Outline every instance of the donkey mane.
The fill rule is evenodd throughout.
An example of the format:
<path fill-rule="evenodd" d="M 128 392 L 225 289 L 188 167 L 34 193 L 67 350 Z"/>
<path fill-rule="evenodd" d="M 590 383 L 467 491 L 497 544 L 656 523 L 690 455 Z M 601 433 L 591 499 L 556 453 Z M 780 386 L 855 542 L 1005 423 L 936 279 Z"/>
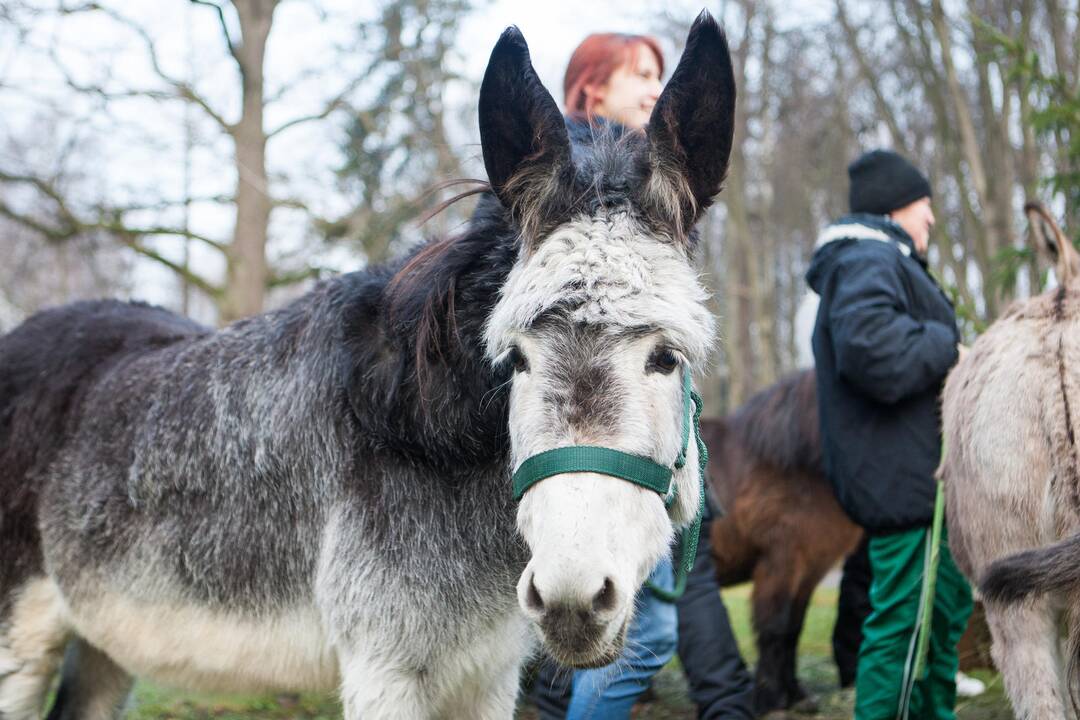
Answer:
<path fill-rule="evenodd" d="M 815 374 L 813 369 L 805 369 L 788 375 L 772 386 L 755 394 L 729 419 L 729 431 L 737 437 L 752 456 L 783 471 L 802 470 L 821 473 L 823 469 L 816 396 Z"/>
<path fill-rule="evenodd" d="M 351 275 L 343 317 L 344 368 L 347 390 L 354 414 L 365 429 L 375 428 L 374 444 L 443 468 L 469 466 L 505 457 L 506 392 L 499 392 L 507 377 L 506 369 L 489 363 L 483 355 L 482 337 L 485 321 L 516 258 L 516 243 L 495 197 L 485 194 L 463 234 L 432 240 L 387 265 Z"/>
<path fill-rule="evenodd" d="M 504 211 L 492 193 L 485 191 L 464 233 L 431 240 L 417 247 L 392 269 L 385 290 L 384 322 L 402 339 L 415 345 L 415 368 L 420 380 L 429 366 L 450 360 L 448 354 L 462 348 L 463 337 L 456 308 L 459 294 L 468 292 L 468 286 L 461 286 L 459 279 L 468 274 L 490 271 L 484 290 L 498 290 L 516 257 L 517 247 L 512 229 L 505 220 Z"/>

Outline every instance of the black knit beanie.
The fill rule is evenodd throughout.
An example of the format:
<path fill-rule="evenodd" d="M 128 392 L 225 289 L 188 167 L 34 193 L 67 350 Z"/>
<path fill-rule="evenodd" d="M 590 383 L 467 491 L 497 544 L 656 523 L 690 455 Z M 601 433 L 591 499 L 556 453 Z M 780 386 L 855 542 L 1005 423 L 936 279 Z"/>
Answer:
<path fill-rule="evenodd" d="M 862 155 L 848 166 L 850 185 L 850 211 L 883 215 L 907 205 L 923 197 L 931 197 L 931 189 L 928 179 L 906 159 L 890 150 L 872 150 Z"/>

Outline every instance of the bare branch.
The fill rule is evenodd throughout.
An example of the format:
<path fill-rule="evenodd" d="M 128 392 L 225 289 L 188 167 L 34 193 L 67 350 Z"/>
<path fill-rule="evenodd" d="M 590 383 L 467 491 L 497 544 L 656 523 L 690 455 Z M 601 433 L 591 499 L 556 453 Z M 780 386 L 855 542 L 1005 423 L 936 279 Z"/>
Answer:
<path fill-rule="evenodd" d="M 49 242 L 58 243 L 69 238 L 72 234 L 68 228 L 59 229 L 48 226 L 36 219 L 22 213 L 17 212 L 2 200 L 0 200 L 0 215 L 9 219 L 45 238 Z"/>
<path fill-rule="evenodd" d="M 188 230 L 166 226 L 154 226 L 136 227 L 117 222 L 102 221 L 81 224 L 80 230 L 100 230 L 118 237 L 130 236 L 137 237 L 159 236 L 164 235 L 181 237 L 198 241 L 224 254 L 227 252 L 227 246 L 221 242 L 195 232 Z"/>
<path fill-rule="evenodd" d="M 31 186 L 55 204 L 58 220 L 64 225 L 63 229 L 55 228 L 43 234 L 50 239 L 63 239 L 78 233 L 77 228 L 80 224 L 74 213 L 69 209 L 64 198 L 51 182 L 35 176 L 9 173 L 0 169 L 0 182 L 18 183 Z M 8 214 L 11 219 L 18 220 L 19 218 L 14 215 Z M 29 227 L 34 228 L 33 223 L 23 223 Z M 9 208 L 9 212 L 15 212 Z"/>
<path fill-rule="evenodd" d="M 191 102 L 204 111 L 221 129 L 227 133 L 232 134 L 234 130 L 235 125 L 227 121 L 213 109 L 205 99 L 200 95 L 188 84 L 184 82 L 179 82 L 174 86 L 179 97 L 183 99 Z"/>
<path fill-rule="evenodd" d="M 903 133 L 893 112 L 891 103 L 885 98 L 867 59 L 858 42 L 857 32 L 848 19 L 843 0 L 836 0 L 837 18 L 856 62 L 861 77 L 871 90 L 874 97 L 876 108 L 888 127 L 895 146 L 902 152 L 906 152 L 906 145 Z"/>
<path fill-rule="evenodd" d="M 101 231 L 120 238 L 160 235 L 178 236 L 196 240 L 222 253 L 227 251 L 226 245 L 219 241 L 189 230 L 161 225 L 157 226 L 136 227 L 126 224 L 123 219 L 124 213 L 141 208 L 121 208 L 99 207 L 95 208 L 97 219 L 85 220 L 78 217 L 51 181 L 34 176 L 8 173 L 0 169 L 0 182 L 19 183 L 31 186 L 54 203 L 60 226 L 51 227 L 40 221 L 17 211 L 5 204 L 0 205 L 0 213 L 45 237 L 52 242 L 62 242 L 85 232 Z"/>
<path fill-rule="evenodd" d="M 310 279 L 318 279 L 324 275 L 332 272 L 325 268 L 315 267 L 307 267 L 299 270 L 274 274 L 268 279 L 267 284 L 268 288 L 274 288 L 288 286 Z"/>
<path fill-rule="evenodd" d="M 201 109 L 224 131 L 231 134 L 235 126 L 225 120 L 190 84 L 182 80 L 175 78 L 165 71 L 161 64 L 152 38 L 144 27 L 127 17 L 110 8 L 105 7 L 97 3 L 88 3 L 75 7 L 61 7 L 61 14 L 73 14 L 90 11 L 99 11 L 135 33 L 142 41 L 153 72 L 172 89 L 174 97 L 190 102 Z M 126 95 L 131 97 L 138 96 L 162 99 L 169 97 L 157 91 L 130 91 Z M 87 88 L 83 91 L 93 92 L 106 98 L 110 97 L 108 92 L 101 88 Z M 79 89 L 71 80 L 70 75 L 64 70 L 65 75 L 72 86 Z"/>
<path fill-rule="evenodd" d="M 148 203 L 133 203 L 109 206 L 112 211 L 121 213 L 165 210 L 179 207 L 190 204 L 230 204 L 235 202 L 235 198 L 231 195 L 218 194 L 220 195 L 195 196 L 179 199 L 163 199 Z"/>
<path fill-rule="evenodd" d="M 305 123 L 325 119 L 333 112 L 346 106 L 346 98 L 360 85 L 364 78 L 358 75 L 354 80 L 349 83 L 333 98 L 328 101 L 321 111 L 310 115 L 302 116 L 289 120 L 267 133 L 267 140 L 272 138 L 289 129 Z"/>
<path fill-rule="evenodd" d="M 140 89 L 108 90 L 99 85 L 88 85 L 79 83 L 69 71 L 64 62 L 60 59 L 57 46 L 53 45 L 47 49 L 48 55 L 53 64 L 63 77 L 66 84 L 70 89 L 83 94 L 94 95 L 105 101 L 118 100 L 137 98 L 159 100 L 173 99 L 176 95 L 165 90 L 155 89 Z"/>
<path fill-rule="evenodd" d="M 64 202 L 63 198 L 51 183 L 42 178 L 34 176 L 8 172 L 0 169 L 0 181 L 14 183 L 28 184 L 33 186 L 40 192 L 62 206 Z"/>
<path fill-rule="evenodd" d="M 190 0 L 191 4 L 207 6 L 215 9 L 218 17 L 219 23 L 227 48 L 232 56 L 238 61 L 237 47 L 231 37 L 224 13 L 223 7 L 208 0 Z"/>
<path fill-rule="evenodd" d="M 286 198 L 275 198 L 272 202 L 273 207 L 278 208 L 283 208 L 301 211 L 310 215 L 315 213 L 304 200 L 294 197 L 288 197 Z"/>
<path fill-rule="evenodd" d="M 126 246 L 139 255 L 155 261 L 171 270 L 181 277 L 189 284 L 199 289 L 207 295 L 214 299 L 220 299 L 224 293 L 224 289 L 216 285 L 194 272 L 190 268 L 173 261 L 154 250 L 144 245 L 139 238 L 131 236 L 127 237 L 120 236 L 118 239 Z"/>

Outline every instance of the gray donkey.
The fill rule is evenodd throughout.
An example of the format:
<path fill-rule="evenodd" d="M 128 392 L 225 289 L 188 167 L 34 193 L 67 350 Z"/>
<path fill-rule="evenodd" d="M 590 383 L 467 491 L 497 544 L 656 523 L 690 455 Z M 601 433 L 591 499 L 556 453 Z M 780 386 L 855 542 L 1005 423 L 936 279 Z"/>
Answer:
<path fill-rule="evenodd" d="M 1066 717 L 1067 681 L 1063 674 L 1059 634 L 1060 620 L 1069 622 L 1069 646 L 1075 656 L 1080 638 L 1080 544 L 1076 535 L 1057 545 L 1047 545 L 1080 530 L 1080 469 L 1076 443 L 1080 388 L 1080 257 L 1043 207 L 1030 203 L 1025 209 L 1040 245 L 1056 262 L 1057 289 L 1013 304 L 977 341 L 949 375 L 943 396 L 943 428 L 946 453 L 939 471 L 946 490 L 950 545 L 958 566 L 973 582 L 983 576 L 982 592 L 993 642 L 992 651 L 1017 717 L 1034 720 Z"/>
<path fill-rule="evenodd" d="M 430 242 L 396 263 L 328 280 L 287 307 L 213 331 L 152 306 L 117 302 L 82 302 L 35 315 L 0 341 L 0 718 L 36 718 L 65 646 L 72 644 L 52 718 L 94 720 L 118 716 L 135 675 L 191 689 L 340 689 L 346 718 L 510 718 L 534 627 L 554 657 L 578 668 L 608 663 L 621 652 L 637 588 L 700 506 L 697 448 L 691 440 L 685 464 L 677 463 L 687 422 L 684 378 L 707 362 L 714 322 L 697 276 L 695 222 L 721 187 L 731 147 L 735 88 L 727 44 L 717 23 L 703 12 L 645 133 L 600 128 L 587 142 L 572 143 L 557 106 L 536 76 L 520 32 L 508 28 L 492 53 L 478 99 L 482 147 L 491 189 L 462 235 Z M 582 471 L 551 476 L 512 502 L 510 471 L 539 452 L 590 444 L 676 466 L 667 495 L 609 475 Z"/>

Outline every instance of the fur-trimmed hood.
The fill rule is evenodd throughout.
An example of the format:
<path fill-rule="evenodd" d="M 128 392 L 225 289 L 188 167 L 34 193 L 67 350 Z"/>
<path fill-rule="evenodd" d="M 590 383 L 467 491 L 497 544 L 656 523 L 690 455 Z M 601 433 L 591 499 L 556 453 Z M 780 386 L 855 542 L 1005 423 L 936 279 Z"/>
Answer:
<path fill-rule="evenodd" d="M 820 294 L 820 285 L 826 275 L 843 250 L 862 240 L 872 240 L 892 245 L 904 256 L 914 258 L 925 267 L 925 261 L 914 249 L 913 241 L 906 231 L 887 216 L 862 213 L 854 213 L 842 217 L 824 229 L 818 237 L 813 255 L 806 276 L 807 282 L 814 291 Z"/>

